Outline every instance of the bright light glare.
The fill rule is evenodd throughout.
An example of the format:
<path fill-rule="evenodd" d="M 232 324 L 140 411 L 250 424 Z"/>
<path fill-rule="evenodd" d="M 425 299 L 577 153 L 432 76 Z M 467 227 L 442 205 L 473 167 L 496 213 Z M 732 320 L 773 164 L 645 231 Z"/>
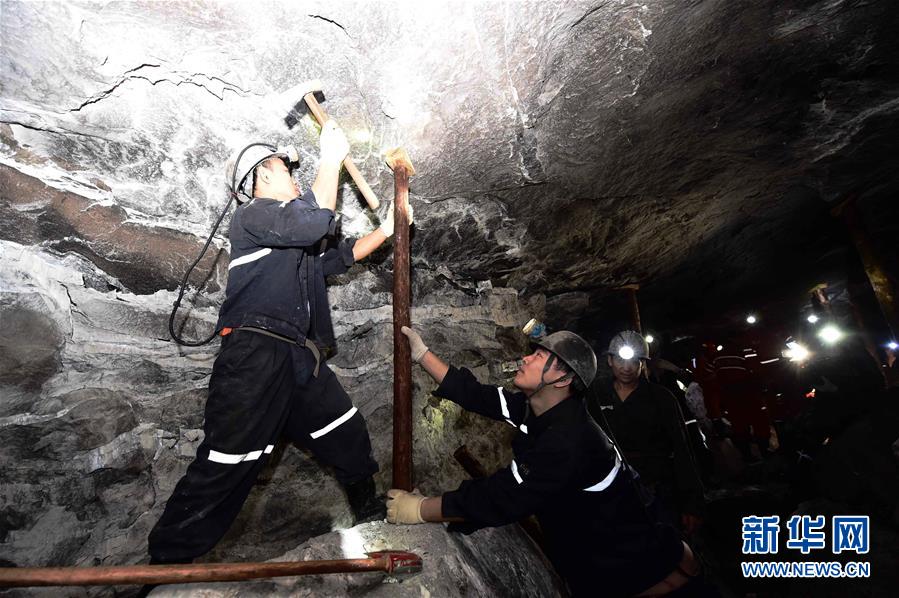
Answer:
<path fill-rule="evenodd" d="M 717 345 L 716 350 L 717 351 L 719 352 L 723 350 L 723 345 Z"/>
<path fill-rule="evenodd" d="M 896 350 L 899 346 L 895 341 L 890 341 L 887 345 L 887 347 L 891 350 Z"/>
<path fill-rule="evenodd" d="M 806 360 L 810 354 L 807 348 L 795 341 L 787 342 L 788 349 L 783 352 L 783 356 L 794 362 L 800 362 Z"/>
<path fill-rule="evenodd" d="M 645 337 L 646 342 L 650 344 L 653 343 L 654 339 L 653 335 L 649 334 Z"/>
<path fill-rule="evenodd" d="M 746 319 L 746 322 L 750 324 L 754 324 L 758 321 L 757 320 L 756 316 L 752 315 L 748 315 Z"/>
<path fill-rule="evenodd" d="M 621 359 L 628 360 L 632 359 L 634 356 L 634 350 L 628 346 L 624 346 L 619 349 L 618 354 Z"/>
<path fill-rule="evenodd" d="M 843 334 L 835 325 L 826 325 L 817 335 L 825 342 L 829 344 L 834 344 L 840 340 L 843 336 Z"/>
<path fill-rule="evenodd" d="M 813 314 L 812 314 L 807 317 L 807 321 L 812 324 L 813 324 L 817 323 L 819 319 L 817 315 Z"/>
<path fill-rule="evenodd" d="M 342 551 L 344 558 L 349 559 L 364 558 L 366 554 L 363 538 L 358 530 L 354 528 L 339 529 L 338 531 L 340 538 Z"/>
<path fill-rule="evenodd" d="M 686 390 L 686 386 L 679 380 L 676 380 L 676 383 L 680 390 L 684 391 Z"/>
<path fill-rule="evenodd" d="M 368 143 L 372 138 L 372 133 L 368 130 L 355 130 L 350 133 L 349 137 L 354 141 L 360 143 Z"/>

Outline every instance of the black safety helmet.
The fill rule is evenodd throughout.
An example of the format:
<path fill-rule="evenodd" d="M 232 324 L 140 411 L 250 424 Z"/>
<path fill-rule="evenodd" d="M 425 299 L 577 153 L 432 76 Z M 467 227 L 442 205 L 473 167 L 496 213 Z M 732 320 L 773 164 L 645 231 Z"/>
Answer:
<path fill-rule="evenodd" d="M 597 372 L 597 358 L 591 346 L 580 336 L 570 331 L 558 331 L 536 340 L 534 344 L 548 350 L 569 367 L 580 380 L 585 389 L 591 384 Z"/>

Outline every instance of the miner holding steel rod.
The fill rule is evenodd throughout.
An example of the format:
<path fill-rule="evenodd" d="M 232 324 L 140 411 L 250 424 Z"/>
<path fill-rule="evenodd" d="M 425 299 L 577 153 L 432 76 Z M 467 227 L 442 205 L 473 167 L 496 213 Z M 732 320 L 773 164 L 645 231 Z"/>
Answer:
<path fill-rule="evenodd" d="M 558 331 L 535 341 L 534 353 L 524 357 L 513 381 L 516 391 L 478 382 L 470 371 L 449 366 L 427 348 L 419 333 L 405 326 L 402 331 L 410 340 L 412 357 L 440 384 L 434 394 L 491 419 L 506 422 L 517 429 L 512 445 L 514 457 L 510 465 L 487 477 L 463 482 L 458 489 L 433 497 L 395 489 L 388 491 L 388 522 L 399 524 L 450 521 L 452 528 L 467 533 L 483 527 L 502 526 L 535 514 L 544 535 L 547 555 L 575 596 L 606 596 L 715 595 L 699 576 L 698 561 L 673 527 L 662 522 L 612 442 L 588 414 L 582 396 L 598 370 L 596 357 L 590 345 L 574 332 Z"/>

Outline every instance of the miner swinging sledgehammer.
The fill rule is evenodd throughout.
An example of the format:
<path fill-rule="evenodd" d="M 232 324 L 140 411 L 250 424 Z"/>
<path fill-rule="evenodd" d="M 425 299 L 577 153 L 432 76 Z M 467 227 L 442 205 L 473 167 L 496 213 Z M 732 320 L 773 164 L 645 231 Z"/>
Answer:
<path fill-rule="evenodd" d="M 346 491 L 356 522 L 384 517 L 383 504 L 376 499 L 373 475 L 377 470 L 365 421 L 321 355 L 335 345 L 324 277 L 342 272 L 374 251 L 393 234 L 393 205 L 379 228 L 358 240 L 337 239 L 335 212 L 339 173 L 350 148 L 346 137 L 334 121 L 326 120 L 321 127 L 319 168 L 311 188 L 302 193 L 290 173 L 299 159 L 296 151 L 256 143 L 243 148 L 228 164 L 227 177 L 233 194 L 244 201 L 235 211 L 230 226 L 231 258 L 225 299 L 215 328 L 222 337 L 221 349 L 213 367 L 205 410 L 204 439 L 184 477 L 178 483 L 149 539 L 151 563 L 188 562 L 210 550 L 228 530 L 278 440 L 283 436 L 309 449 L 321 463 L 331 466 Z M 320 84 L 293 87 L 294 98 L 308 98 Z"/>

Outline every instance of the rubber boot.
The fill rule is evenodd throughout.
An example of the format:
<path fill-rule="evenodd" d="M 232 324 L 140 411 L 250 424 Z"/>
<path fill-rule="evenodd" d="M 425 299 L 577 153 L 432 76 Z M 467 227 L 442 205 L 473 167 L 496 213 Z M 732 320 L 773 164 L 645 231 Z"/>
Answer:
<path fill-rule="evenodd" d="M 354 525 L 366 522 L 385 519 L 386 515 L 386 506 L 383 497 L 376 496 L 374 478 L 369 478 L 348 484 L 344 487 L 351 510 L 354 516 Z"/>

